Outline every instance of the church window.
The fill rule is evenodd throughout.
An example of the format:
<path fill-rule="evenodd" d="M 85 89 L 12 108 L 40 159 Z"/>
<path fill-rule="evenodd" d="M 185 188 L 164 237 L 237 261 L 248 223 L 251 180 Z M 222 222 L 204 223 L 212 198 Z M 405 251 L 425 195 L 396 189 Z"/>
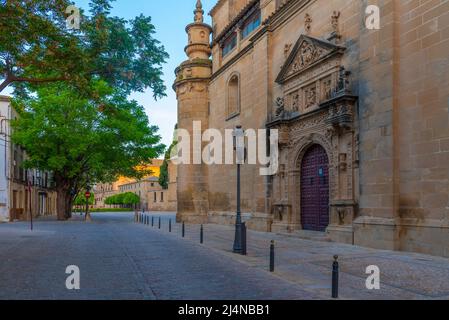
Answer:
<path fill-rule="evenodd" d="M 224 41 L 222 51 L 222 55 L 223 57 L 230 53 L 236 46 L 237 44 L 237 34 L 234 32 Z"/>
<path fill-rule="evenodd" d="M 258 11 L 253 14 L 243 23 L 242 32 L 242 39 L 244 39 L 260 26 L 261 22 L 261 18 L 260 11 Z"/>
<path fill-rule="evenodd" d="M 228 83 L 227 104 L 227 113 L 228 117 L 232 117 L 240 112 L 240 82 L 239 77 L 237 74 L 233 74 L 235 75 L 232 75 Z"/>

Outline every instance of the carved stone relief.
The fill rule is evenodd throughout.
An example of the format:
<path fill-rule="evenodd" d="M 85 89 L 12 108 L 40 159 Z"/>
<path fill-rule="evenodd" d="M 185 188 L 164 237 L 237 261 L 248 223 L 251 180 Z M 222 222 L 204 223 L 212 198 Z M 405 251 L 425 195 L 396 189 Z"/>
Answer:
<path fill-rule="evenodd" d="M 283 133 L 280 145 L 280 158 L 289 158 L 277 177 L 278 189 L 273 199 L 274 203 L 281 203 L 286 202 L 291 205 L 292 219 L 296 227 L 300 222 L 300 198 L 296 194 L 299 189 L 301 160 L 308 148 L 314 144 L 320 144 L 326 151 L 329 158 L 329 186 L 331 223 L 342 225 L 351 224 L 354 214 L 354 204 L 341 204 L 334 206 L 334 202 L 342 200 L 354 203 L 353 191 L 354 171 L 353 161 L 357 158 L 356 147 L 352 144 L 356 141 L 353 123 L 356 97 L 350 96 L 349 87 L 349 73 L 341 64 L 342 52 L 338 46 L 317 41 L 310 37 L 302 37 L 303 41 L 299 40 L 277 79 L 282 86 L 283 96 L 276 98 L 275 119 L 283 119 L 274 127 Z M 339 14 L 335 13 L 333 17 L 333 27 L 338 29 L 338 22 Z"/>
<path fill-rule="evenodd" d="M 305 104 L 304 106 L 306 110 L 315 106 L 316 106 L 318 101 L 317 96 L 317 89 L 316 84 L 314 84 L 304 89 L 304 98 Z"/>
<path fill-rule="evenodd" d="M 293 74 L 304 69 L 312 64 L 327 54 L 328 52 L 321 48 L 319 48 L 308 42 L 304 41 L 299 50 L 299 53 L 293 62 L 288 74 L 289 75 Z"/>
<path fill-rule="evenodd" d="M 305 30 L 307 34 L 310 34 L 311 30 L 311 25 L 313 21 L 311 17 L 307 12 L 305 15 L 304 21 L 305 25 Z"/>

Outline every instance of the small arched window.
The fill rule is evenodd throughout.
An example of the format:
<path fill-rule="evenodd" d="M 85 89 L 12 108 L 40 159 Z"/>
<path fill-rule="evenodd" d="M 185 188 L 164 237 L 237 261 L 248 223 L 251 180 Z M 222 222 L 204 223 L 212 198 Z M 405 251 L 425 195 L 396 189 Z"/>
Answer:
<path fill-rule="evenodd" d="M 232 117 L 240 113 L 240 80 L 238 75 L 237 74 L 233 74 L 230 78 L 228 82 L 227 103 L 227 115 L 228 117 Z"/>

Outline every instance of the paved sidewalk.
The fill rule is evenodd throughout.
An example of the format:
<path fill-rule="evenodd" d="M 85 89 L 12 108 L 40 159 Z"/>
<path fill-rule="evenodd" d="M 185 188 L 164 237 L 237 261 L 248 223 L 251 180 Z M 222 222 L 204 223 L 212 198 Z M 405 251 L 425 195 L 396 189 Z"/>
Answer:
<path fill-rule="evenodd" d="M 269 267 L 269 248 L 271 239 L 276 241 L 276 269 L 274 275 L 280 278 L 299 285 L 304 290 L 324 298 L 329 298 L 331 290 L 331 268 L 334 255 L 338 255 L 340 264 L 340 298 L 345 299 L 449 299 L 449 259 L 419 254 L 378 250 L 342 244 L 304 240 L 284 235 L 260 232 L 248 230 L 248 256 L 243 256 L 232 254 L 232 248 L 234 236 L 234 226 L 211 225 L 204 225 L 204 246 L 228 256 L 254 268 L 266 271 Z M 365 283 L 368 276 L 365 269 L 371 265 L 379 266 L 381 273 L 381 290 L 368 290 Z M 175 221 L 175 215 L 171 213 L 153 214 L 155 218 L 155 231 L 168 233 L 168 219 Z M 186 225 L 186 240 L 195 243 L 199 243 L 199 225 Z M 181 238 L 181 225 L 174 223 L 172 236 Z M 162 229 L 158 229 L 158 216 L 162 216 Z"/>
<path fill-rule="evenodd" d="M 340 299 L 449 299 L 449 259 L 416 254 L 384 251 L 333 243 L 309 241 L 276 234 L 248 231 L 248 257 L 231 253 L 234 231 L 232 226 L 204 225 L 204 245 L 199 244 L 199 225 L 186 225 L 186 239 L 181 238 L 181 225 L 174 223 L 174 213 L 154 213 L 154 227 L 133 222 L 133 214 L 125 213 L 93 214 L 94 223 L 85 223 L 78 217 L 68 222 L 35 220 L 35 230 L 30 232 L 28 223 L 0 224 L 0 299 L 176 299 L 181 300 L 232 299 L 330 299 L 330 293 L 332 256 L 336 254 L 340 255 Z M 65 286 L 66 277 L 65 270 L 68 265 L 78 265 L 81 271 L 81 291 L 68 291 Z M 368 291 L 365 286 L 366 275 L 365 270 L 368 265 L 378 265 L 381 271 L 381 291 Z M 273 274 L 268 272 L 269 254 L 269 244 L 272 239 L 276 241 L 276 270 Z M 173 220 L 172 233 L 168 232 L 168 220 Z M 158 216 L 161 216 L 161 229 L 158 229 Z"/>

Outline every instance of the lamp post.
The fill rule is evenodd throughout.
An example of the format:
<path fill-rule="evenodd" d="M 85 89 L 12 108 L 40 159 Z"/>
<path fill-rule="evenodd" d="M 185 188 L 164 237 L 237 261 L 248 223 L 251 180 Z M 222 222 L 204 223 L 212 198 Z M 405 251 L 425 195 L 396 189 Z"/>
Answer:
<path fill-rule="evenodd" d="M 85 221 L 91 222 L 92 220 L 89 211 L 89 202 L 91 195 L 90 189 L 91 191 L 91 189 L 89 185 L 87 185 L 85 194 L 86 202 L 86 208 Z"/>
<path fill-rule="evenodd" d="M 32 186 L 31 179 L 31 175 L 30 172 L 27 176 L 27 186 L 29 194 L 29 201 L 30 219 L 30 230 L 33 231 L 33 222 L 32 205 Z"/>
<path fill-rule="evenodd" d="M 241 174 L 241 165 L 244 164 L 245 160 L 244 131 L 241 126 L 237 126 L 234 130 L 233 135 L 234 150 L 236 151 L 237 175 L 237 194 L 236 198 L 237 202 L 237 207 L 235 229 L 235 236 L 233 248 L 233 252 L 239 254 L 243 254 L 242 234 L 242 230 L 241 205 L 241 192 L 240 188 L 241 180 L 240 182 Z"/>

